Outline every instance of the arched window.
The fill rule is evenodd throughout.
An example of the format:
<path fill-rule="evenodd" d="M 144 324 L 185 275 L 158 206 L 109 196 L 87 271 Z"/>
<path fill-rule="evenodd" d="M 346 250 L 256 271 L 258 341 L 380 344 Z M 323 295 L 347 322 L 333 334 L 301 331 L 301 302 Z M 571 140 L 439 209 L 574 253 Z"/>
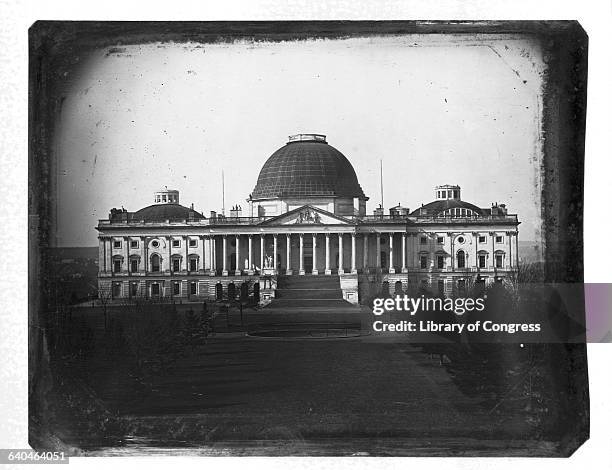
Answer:
<path fill-rule="evenodd" d="M 233 282 L 228 284 L 228 291 L 227 289 L 228 295 L 228 299 L 233 300 L 235 300 L 236 294 L 236 287 L 234 283 Z"/>
<path fill-rule="evenodd" d="M 383 281 L 382 286 L 382 295 L 383 297 L 387 297 L 390 295 L 389 286 L 389 282 L 387 281 Z"/>
<path fill-rule="evenodd" d="M 158 272 L 160 271 L 160 267 L 161 261 L 159 255 L 155 254 L 153 254 L 150 259 L 151 263 L 151 271 L 154 272 Z"/>
<path fill-rule="evenodd" d="M 398 281 L 395 282 L 395 288 L 394 293 L 395 295 L 399 295 L 403 294 L 402 283 L 402 282 L 398 280 Z"/>
<path fill-rule="evenodd" d="M 216 301 L 217 300 L 222 300 L 223 298 L 223 286 L 219 281 L 215 286 Z"/>
<path fill-rule="evenodd" d="M 466 262 L 465 252 L 463 250 L 459 250 L 457 253 L 456 258 L 457 256 L 457 268 L 461 269 L 464 268 L 465 268 Z"/>

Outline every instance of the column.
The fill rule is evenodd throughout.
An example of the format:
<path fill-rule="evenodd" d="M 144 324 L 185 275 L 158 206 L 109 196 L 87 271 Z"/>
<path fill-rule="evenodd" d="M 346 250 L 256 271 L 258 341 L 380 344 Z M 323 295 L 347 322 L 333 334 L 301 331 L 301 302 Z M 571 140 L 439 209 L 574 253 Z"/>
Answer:
<path fill-rule="evenodd" d="M 105 269 L 107 273 L 112 273 L 112 242 L 110 237 L 106 237 L 104 240 L 105 250 L 104 249 L 105 255 Z"/>
<path fill-rule="evenodd" d="M 343 252 L 343 233 L 339 233 L 338 235 L 339 245 L 339 262 L 338 273 L 343 275 L 344 271 Z"/>
<path fill-rule="evenodd" d="M 479 264 L 479 257 L 478 253 L 479 251 L 479 247 L 478 243 L 479 233 L 473 231 L 472 236 L 472 237 L 474 241 L 474 258 L 476 270 L 479 274 L 480 271 Z"/>
<path fill-rule="evenodd" d="M 489 259 L 490 261 L 489 266 L 491 270 L 495 269 L 495 233 L 493 232 L 489 232 L 490 244 L 490 252 Z"/>
<path fill-rule="evenodd" d="M 505 262 L 506 269 L 512 269 L 512 233 L 510 232 L 506 232 L 506 237 L 508 249 L 508 252 L 506 257 Z"/>
<path fill-rule="evenodd" d="M 325 275 L 329 275 L 331 274 L 330 263 L 330 237 L 329 233 L 325 233 Z"/>
<path fill-rule="evenodd" d="M 278 234 L 274 234 L 273 237 L 273 254 L 274 258 L 273 265 L 275 275 L 277 273 L 278 265 L 279 264 L 277 260 L 278 258 L 277 253 L 277 249 L 278 241 L 277 243 Z"/>
<path fill-rule="evenodd" d="M 206 258 L 208 258 L 208 263 L 203 264 L 203 269 L 205 269 L 209 275 L 212 275 L 213 268 L 212 251 L 212 246 L 214 237 L 210 236 L 206 236 L 202 242 L 206 244 L 205 248 Z"/>
<path fill-rule="evenodd" d="M 420 264 L 418 257 L 419 246 L 420 242 L 418 233 L 413 233 L 412 236 L 412 245 L 413 267 L 415 268 L 419 268 Z"/>
<path fill-rule="evenodd" d="M 351 237 L 351 271 L 352 275 L 357 273 L 356 266 L 356 234 L 352 232 Z"/>
<path fill-rule="evenodd" d="M 228 276 L 227 263 L 227 235 L 223 235 L 222 245 L 222 256 L 223 254 L 222 263 L 222 276 Z"/>
<path fill-rule="evenodd" d="M 216 248 L 217 250 L 216 238 L 217 237 L 213 236 L 211 242 L 212 240 L 212 258 L 211 263 L 213 267 L 213 271 L 216 276 L 217 270 L 217 265 Z"/>
<path fill-rule="evenodd" d="M 406 233 L 402 233 L 401 251 L 402 263 L 401 271 L 402 273 L 406 273 L 408 272 L 406 264 Z"/>
<path fill-rule="evenodd" d="M 514 265 L 515 269 L 518 269 L 519 265 L 519 261 L 518 236 L 518 229 L 515 233 L 514 231 L 515 248 L 514 253 L 515 258 Z"/>
<path fill-rule="evenodd" d="M 265 235 L 261 234 L 260 237 L 260 260 L 259 258 L 260 267 L 259 265 L 260 272 L 263 272 L 264 264 L 265 266 L 264 251 L 265 239 Z"/>
<path fill-rule="evenodd" d="M 188 249 L 189 241 L 187 236 L 182 236 L 182 240 L 184 244 L 184 260 L 182 272 L 183 271 L 189 272 L 189 267 L 188 263 L 189 263 L 188 253 Z"/>
<path fill-rule="evenodd" d="M 292 274 L 291 263 L 291 235 L 287 233 L 286 238 L 286 253 L 287 261 L 286 272 L 287 276 Z"/>
<path fill-rule="evenodd" d="M 103 238 L 104 237 L 99 237 L 99 245 L 98 260 L 99 272 L 101 273 L 105 273 L 106 271 L 105 260 L 105 242 Z"/>
<path fill-rule="evenodd" d="M 145 273 L 148 271 L 148 262 L 149 264 L 148 255 L 148 250 L 147 241 L 146 237 L 140 237 L 141 248 L 142 258 L 141 270 Z"/>
<path fill-rule="evenodd" d="M 165 238 L 166 242 L 166 256 L 163 263 L 165 266 L 164 272 L 165 270 L 168 274 L 172 272 L 172 239 L 171 237 L 167 237 Z"/>
<path fill-rule="evenodd" d="M 369 238 L 368 233 L 364 234 L 363 243 L 363 271 L 364 273 L 368 273 L 368 242 Z"/>
<path fill-rule="evenodd" d="M 130 273 L 131 268 L 130 263 L 130 258 L 129 260 L 130 254 L 129 249 L 130 249 L 129 245 L 130 241 L 129 237 L 123 237 L 124 249 L 124 267 L 123 271 Z"/>
<path fill-rule="evenodd" d="M 248 267 L 247 274 L 252 275 L 253 271 L 252 266 L 253 266 L 252 259 L 252 236 L 250 233 L 248 236 Z"/>
<path fill-rule="evenodd" d="M 313 263 L 312 274 L 314 275 L 318 275 L 317 263 L 316 260 L 317 238 L 317 234 L 315 233 L 316 234 L 312 234 L 313 258 Z"/>
<path fill-rule="evenodd" d="M 381 241 L 380 237 L 381 237 L 380 233 L 376 233 L 376 269 L 378 272 L 381 268 Z"/>
<path fill-rule="evenodd" d="M 235 245 L 236 243 L 235 252 L 235 257 L 236 267 L 235 274 L 236 276 L 240 276 L 242 271 L 241 269 L 240 256 L 240 250 L 239 245 L 240 239 L 240 235 L 236 235 L 235 238 Z"/>
<path fill-rule="evenodd" d="M 206 255 L 205 257 L 206 251 L 206 237 L 202 236 L 198 236 L 198 240 L 199 246 L 198 251 L 199 249 L 199 260 L 198 271 L 201 273 L 205 272 L 206 268 Z"/>
<path fill-rule="evenodd" d="M 210 268 L 209 275 L 212 276 L 216 275 L 215 256 L 215 239 L 214 235 L 209 237 L 209 260 L 210 258 L 209 264 Z"/>
<path fill-rule="evenodd" d="M 389 233 L 389 273 L 394 275 L 395 271 L 394 267 L 393 250 L 393 238 L 394 234 L 393 233 Z"/>
<path fill-rule="evenodd" d="M 449 235 L 450 239 L 450 243 L 451 249 L 450 247 L 451 263 L 451 269 L 454 273 L 455 269 L 455 250 L 454 233 L 450 231 Z"/>
<path fill-rule="evenodd" d="M 304 249 L 303 238 L 303 234 L 301 233 L 299 234 L 300 240 L 299 263 L 299 275 L 303 275 L 305 274 L 304 267 L 304 252 L 303 247 Z"/>

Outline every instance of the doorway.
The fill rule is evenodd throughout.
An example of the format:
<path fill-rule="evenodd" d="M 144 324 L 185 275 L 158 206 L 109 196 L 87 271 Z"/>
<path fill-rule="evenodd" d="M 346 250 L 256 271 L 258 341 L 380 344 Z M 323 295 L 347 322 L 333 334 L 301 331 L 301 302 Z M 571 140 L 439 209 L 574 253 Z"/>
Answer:
<path fill-rule="evenodd" d="M 313 259 L 312 255 L 304 255 L 304 269 L 306 273 L 312 273 L 313 267 Z"/>
<path fill-rule="evenodd" d="M 158 297 L 160 294 L 160 288 L 159 284 L 156 283 L 151 285 L 151 295 L 154 297 Z"/>

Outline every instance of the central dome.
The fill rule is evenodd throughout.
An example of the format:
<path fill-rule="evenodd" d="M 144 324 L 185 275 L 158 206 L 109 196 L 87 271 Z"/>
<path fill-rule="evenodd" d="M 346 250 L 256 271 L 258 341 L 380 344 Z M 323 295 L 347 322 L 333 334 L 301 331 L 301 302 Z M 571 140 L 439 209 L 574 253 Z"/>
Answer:
<path fill-rule="evenodd" d="M 321 196 L 347 197 L 365 199 L 364 193 L 358 182 L 356 174 L 351 164 L 343 154 L 327 143 L 324 135 L 310 134 L 298 134 L 289 138 L 289 142 L 271 155 L 262 168 L 252 195 L 253 200 L 276 198 L 283 198 Z"/>

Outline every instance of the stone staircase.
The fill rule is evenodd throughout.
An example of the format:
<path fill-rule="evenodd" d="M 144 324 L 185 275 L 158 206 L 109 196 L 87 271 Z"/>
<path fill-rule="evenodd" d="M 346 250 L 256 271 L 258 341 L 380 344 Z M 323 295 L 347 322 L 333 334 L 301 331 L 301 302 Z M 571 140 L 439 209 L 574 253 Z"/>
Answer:
<path fill-rule="evenodd" d="M 277 281 L 277 288 L 275 292 L 275 298 L 270 306 L 275 307 L 346 307 L 352 305 L 344 300 L 340 286 L 340 279 L 338 275 L 293 275 L 289 276 L 278 276 Z"/>

